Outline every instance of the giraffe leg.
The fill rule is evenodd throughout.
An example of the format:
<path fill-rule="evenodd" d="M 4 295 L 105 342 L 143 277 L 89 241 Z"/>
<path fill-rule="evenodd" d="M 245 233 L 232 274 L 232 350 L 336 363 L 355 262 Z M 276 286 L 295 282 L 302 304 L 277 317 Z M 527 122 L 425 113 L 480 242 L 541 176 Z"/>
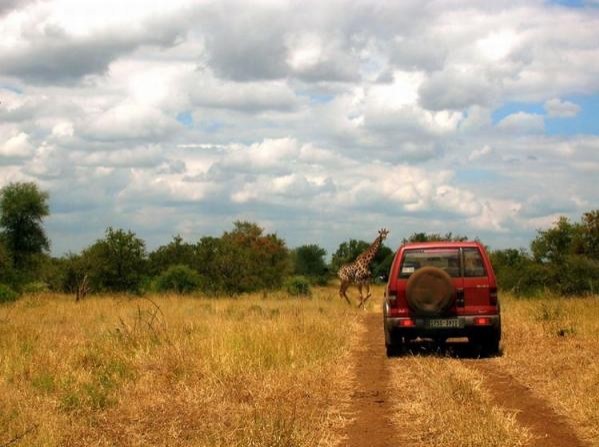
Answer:
<path fill-rule="evenodd" d="M 361 303 L 362 306 L 364 307 L 366 303 L 371 296 L 370 289 L 370 284 L 368 283 L 365 284 L 366 292 L 366 296 Z"/>
<path fill-rule="evenodd" d="M 360 297 L 360 304 L 359 302 L 358 307 L 361 307 L 364 300 L 362 288 L 363 288 L 363 285 L 360 283 L 358 283 L 357 286 L 359 291 Z"/>
<path fill-rule="evenodd" d="M 341 283 L 339 293 L 340 297 L 344 297 L 348 304 L 351 304 L 351 302 L 349 298 L 346 293 L 347 288 L 348 288 L 350 283 L 346 280 L 342 280 Z"/>

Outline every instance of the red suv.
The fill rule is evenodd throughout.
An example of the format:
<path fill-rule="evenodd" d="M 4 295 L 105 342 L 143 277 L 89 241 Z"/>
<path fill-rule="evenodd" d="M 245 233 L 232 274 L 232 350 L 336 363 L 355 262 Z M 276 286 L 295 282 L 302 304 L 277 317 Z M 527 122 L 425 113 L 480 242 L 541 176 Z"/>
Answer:
<path fill-rule="evenodd" d="M 484 355 L 492 356 L 498 354 L 501 334 L 501 322 L 496 280 L 489 258 L 483 246 L 477 242 L 429 242 L 425 243 L 409 243 L 400 247 L 394 258 L 385 292 L 384 313 L 385 342 L 388 357 L 400 353 L 404 344 L 416 338 L 431 338 L 441 343 L 451 337 L 468 337 L 470 342 L 480 344 Z"/>

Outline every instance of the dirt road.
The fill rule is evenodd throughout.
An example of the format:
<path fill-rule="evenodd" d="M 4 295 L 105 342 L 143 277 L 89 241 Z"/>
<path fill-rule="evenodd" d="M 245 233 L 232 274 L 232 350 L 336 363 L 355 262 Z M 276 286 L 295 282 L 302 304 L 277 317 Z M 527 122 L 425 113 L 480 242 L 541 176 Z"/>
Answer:
<path fill-rule="evenodd" d="M 375 313 L 368 313 L 363 316 L 363 324 L 367 327 L 360 345 L 354 347 L 356 383 L 352 397 L 352 406 L 351 411 L 355 418 L 346 428 L 346 440 L 341 446 L 348 447 L 381 447 L 398 445 L 391 417 L 392 411 L 390 400 L 388 361 L 385 352 L 384 339 L 382 335 L 382 316 Z"/>
<path fill-rule="evenodd" d="M 341 445 L 345 447 L 372 446 L 377 447 L 398 445 L 397 431 L 394 426 L 393 417 L 393 399 L 408 398 L 390 389 L 390 360 L 386 359 L 381 317 L 380 313 L 366 313 L 362 318 L 362 323 L 365 327 L 362 343 L 354 348 L 356 382 L 350 410 L 355 418 L 345 429 L 345 440 Z M 551 409 L 547 402 L 539 398 L 529 389 L 503 371 L 495 361 L 483 359 L 463 359 L 465 365 L 483 374 L 485 387 L 494 400 L 494 404 L 516 413 L 516 422 L 528 428 L 533 436 L 530 446 L 549 447 L 559 446 L 580 447 L 586 446 L 578 438 L 566 420 Z"/>

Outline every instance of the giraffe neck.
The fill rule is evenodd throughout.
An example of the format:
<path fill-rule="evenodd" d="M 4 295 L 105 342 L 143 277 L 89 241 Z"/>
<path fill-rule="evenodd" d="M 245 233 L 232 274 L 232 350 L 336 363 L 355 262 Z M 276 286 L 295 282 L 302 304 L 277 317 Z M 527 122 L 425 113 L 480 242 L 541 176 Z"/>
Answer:
<path fill-rule="evenodd" d="M 365 252 L 358 256 L 358 260 L 364 262 L 368 265 L 372 262 L 382 242 L 381 235 L 375 239 L 375 240 Z"/>

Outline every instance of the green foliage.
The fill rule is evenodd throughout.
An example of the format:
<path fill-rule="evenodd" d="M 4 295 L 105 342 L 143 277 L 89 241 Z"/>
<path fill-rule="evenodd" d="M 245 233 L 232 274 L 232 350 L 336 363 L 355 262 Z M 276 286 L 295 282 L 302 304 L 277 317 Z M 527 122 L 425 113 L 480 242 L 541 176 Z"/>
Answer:
<path fill-rule="evenodd" d="M 327 251 L 315 244 L 313 244 L 299 246 L 291 252 L 294 275 L 303 276 L 309 278 L 312 282 L 323 285 L 328 281 L 328 269 L 324 258 Z"/>
<path fill-rule="evenodd" d="M 35 281 L 26 284 L 23 286 L 22 291 L 23 293 L 34 294 L 48 292 L 49 290 L 48 284 L 42 281 Z"/>
<path fill-rule="evenodd" d="M 14 274 L 12 260 L 8 250 L 0 238 L 0 283 L 13 283 Z"/>
<path fill-rule="evenodd" d="M 174 292 L 180 294 L 184 294 L 191 293 L 199 289 L 201 282 L 201 278 L 196 271 L 185 265 L 174 265 L 169 268 L 158 276 L 156 280 L 156 287 L 159 292 Z"/>
<path fill-rule="evenodd" d="M 395 254 L 392 250 L 386 247 L 381 248 L 387 250 L 381 250 L 381 257 L 386 253 L 388 254 L 382 260 L 376 267 L 373 271 L 374 278 L 380 278 L 384 281 L 387 281 L 389 273 Z"/>
<path fill-rule="evenodd" d="M 551 288 L 561 295 L 579 295 L 585 293 L 597 293 L 599 290 L 599 261 L 588 258 L 584 256 L 574 255 L 568 255 L 561 260 L 559 264 L 554 264 L 549 267 L 549 283 Z"/>
<path fill-rule="evenodd" d="M 332 257 L 331 268 L 332 271 L 337 272 L 341 266 L 347 263 L 353 262 L 359 255 L 370 247 L 370 243 L 365 241 L 350 239 L 349 241 L 341 243 Z M 387 258 L 394 253 L 390 248 L 382 244 L 375 256 L 370 267 L 372 273 L 375 278 L 388 275 L 389 268 L 387 268 L 382 263 L 389 262 Z"/>
<path fill-rule="evenodd" d="M 340 244 L 336 252 L 332 256 L 331 267 L 332 271 L 337 272 L 342 265 L 352 262 L 371 245 L 367 241 L 351 239 Z"/>
<path fill-rule="evenodd" d="M 297 275 L 290 278 L 285 282 L 285 288 L 288 293 L 293 296 L 311 296 L 311 288 L 310 281 L 306 277 Z"/>
<path fill-rule="evenodd" d="M 512 249 L 495 251 L 490 254 L 500 288 L 522 295 L 532 295 L 549 290 L 560 295 L 576 295 L 588 293 L 596 293 L 599 289 L 599 259 L 597 251 L 599 247 L 599 210 L 594 210 L 583 215 L 580 223 L 574 223 L 565 217 L 560 217 L 553 226 L 545 230 L 539 230 L 537 236 L 531 243 L 532 257 L 525 252 Z"/>
<path fill-rule="evenodd" d="M 508 290 L 517 294 L 531 294 L 538 285 L 533 284 L 533 277 L 527 278 L 527 276 L 531 274 L 533 262 L 529 255 L 523 250 L 509 249 L 499 250 L 490 252 L 491 262 L 499 284 L 503 290 Z M 531 276 L 538 276 L 538 271 L 537 274 Z"/>
<path fill-rule="evenodd" d="M 581 248 L 580 253 L 590 258 L 599 261 L 599 209 L 597 209 L 583 214 L 582 220 L 580 226 L 580 236 Z"/>
<path fill-rule="evenodd" d="M 189 267 L 194 267 L 196 260 L 196 247 L 192 244 L 184 242 L 180 235 L 173 236 L 173 240 L 168 244 L 160 247 L 149 254 L 149 272 L 154 275 L 160 274 L 162 272 L 166 271 L 169 267 L 177 265 L 185 265 Z"/>
<path fill-rule="evenodd" d="M 253 223 L 236 221 L 234 231 L 224 233 L 220 240 L 219 249 L 216 253 L 219 257 L 217 265 L 221 270 L 224 291 L 232 293 L 250 292 L 255 290 L 276 289 L 281 287 L 285 278 L 290 270 L 289 254 L 284 241 L 274 234 L 263 235 L 263 229 Z"/>
<path fill-rule="evenodd" d="M 0 304 L 10 302 L 16 301 L 18 297 L 18 294 L 9 287 L 7 285 L 1 284 L 0 285 Z"/>
<path fill-rule="evenodd" d="M 545 231 L 539 230 L 536 238 L 532 241 L 531 246 L 532 253 L 535 260 L 541 262 L 558 263 L 566 256 L 574 252 L 574 242 L 579 240 L 578 233 L 579 230 L 577 225 L 571 223 L 567 217 L 560 217 L 554 226 Z"/>
<path fill-rule="evenodd" d="M 49 249 L 49 242 L 42 226 L 42 219 L 49 215 L 48 198 L 48 193 L 40 190 L 35 183 L 11 183 L 0 190 L 0 226 L 2 230 L 2 238 L 13 259 L 14 264 L 17 269 L 24 269 L 31 255 L 41 253 Z"/>
<path fill-rule="evenodd" d="M 145 243 L 132 232 L 120 229 L 115 230 L 110 226 L 106 231 L 106 235 L 104 239 L 99 240 L 83 252 L 80 260 L 74 258 L 70 275 L 70 287 L 77 281 L 84 272 L 88 273 L 91 287 L 96 291 L 133 292 L 138 292 L 144 276 L 146 263 Z"/>
<path fill-rule="evenodd" d="M 418 232 L 410 235 L 407 239 L 405 237 L 402 242 L 404 244 L 410 242 L 440 242 L 451 241 L 460 242 L 468 240 L 468 236 L 459 235 L 455 235 L 451 232 L 442 235 L 438 233 L 430 233 Z"/>

